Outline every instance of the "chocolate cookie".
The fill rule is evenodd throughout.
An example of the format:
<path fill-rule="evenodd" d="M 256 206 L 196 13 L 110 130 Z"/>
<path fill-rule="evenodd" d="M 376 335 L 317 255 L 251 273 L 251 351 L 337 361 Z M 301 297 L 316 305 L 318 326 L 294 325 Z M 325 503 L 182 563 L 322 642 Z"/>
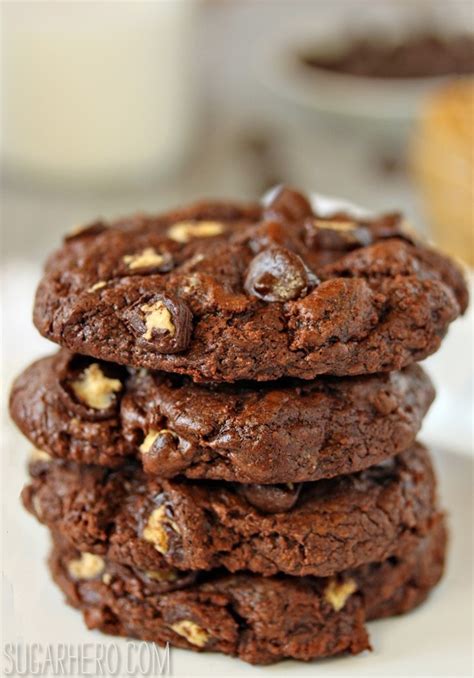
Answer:
<path fill-rule="evenodd" d="M 82 610 L 87 627 L 115 635 L 129 636 L 199 651 L 216 651 L 235 656 L 254 664 L 269 664 L 287 657 L 303 660 L 332 656 L 346 652 L 354 654 L 370 648 L 364 621 L 406 612 L 422 602 L 441 577 L 444 564 L 446 535 L 442 519 L 438 516 L 427 536 L 402 558 L 391 558 L 380 563 L 366 565 L 329 579 L 309 577 L 297 578 L 282 576 L 268 578 L 244 573 L 233 575 L 216 572 L 198 575 L 197 580 L 184 584 L 177 571 L 140 571 L 88 553 L 81 553 L 59 540 L 50 556 L 50 565 L 54 580 L 64 592 L 69 603 Z"/>
<path fill-rule="evenodd" d="M 282 189 L 268 206 L 202 203 L 158 217 L 137 216 L 108 225 L 99 222 L 66 239 L 64 246 L 50 257 L 36 296 L 34 321 L 41 334 L 75 352 L 118 363 L 191 375 L 195 381 L 273 380 L 285 376 L 311 379 L 320 374 L 352 375 L 399 369 L 436 351 L 450 323 L 467 307 L 467 290 L 461 272 L 451 260 L 416 241 L 403 230 L 400 215 L 387 215 L 369 222 L 338 214 L 330 219 L 314 215 L 306 198 L 290 189 Z"/>
<path fill-rule="evenodd" d="M 213 388 L 194 384 L 188 378 L 138 370 L 130 372 L 118 366 L 63 352 L 36 362 L 17 379 L 13 387 L 10 404 L 12 417 L 35 446 L 57 457 L 114 467 L 122 463 L 127 455 L 137 457 L 147 473 L 168 479 L 181 473 L 189 478 L 221 480 L 265 484 L 309 481 L 357 471 L 382 461 L 406 449 L 412 444 L 435 393 L 429 379 L 419 366 L 413 365 L 400 372 L 348 378 L 321 377 L 314 381 L 255 384 L 221 385 Z"/>
<path fill-rule="evenodd" d="M 23 490 L 23 503 L 38 519 L 78 548 L 144 569 L 154 569 L 169 565 L 185 570 L 206 570 L 222 566 L 231 571 L 248 570 L 266 575 L 282 572 L 293 575 L 330 576 L 339 571 L 404 553 L 426 532 L 436 506 L 435 480 L 428 452 L 420 445 L 416 445 L 400 455 L 362 472 L 302 485 L 279 486 L 233 485 L 227 483 L 148 479 L 136 465 L 114 471 L 95 466 L 86 467 L 69 462 L 40 460 L 31 462 L 32 483 Z"/>

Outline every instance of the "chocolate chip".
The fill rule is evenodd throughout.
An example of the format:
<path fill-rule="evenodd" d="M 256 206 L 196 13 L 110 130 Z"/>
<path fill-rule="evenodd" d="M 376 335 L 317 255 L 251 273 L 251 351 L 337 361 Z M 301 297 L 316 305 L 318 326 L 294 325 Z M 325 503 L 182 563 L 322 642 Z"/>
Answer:
<path fill-rule="evenodd" d="M 243 484 L 238 486 L 238 490 L 243 497 L 253 506 L 264 513 L 275 513 L 286 512 L 292 509 L 295 505 L 298 499 L 302 484 L 275 485 Z"/>
<path fill-rule="evenodd" d="M 347 219 L 328 220 L 312 219 L 307 219 L 304 225 L 304 241 L 307 246 L 314 250 L 346 251 L 370 245 L 373 240 L 370 230 L 367 228 Z"/>
<path fill-rule="evenodd" d="M 401 239 L 414 245 L 416 241 L 416 236 L 409 228 L 401 213 L 397 212 L 392 212 L 381 216 L 371 223 L 371 231 L 375 240 L 395 238 Z"/>
<path fill-rule="evenodd" d="M 285 227 L 281 222 L 275 221 L 264 221 L 256 227 L 252 227 L 250 237 L 246 239 L 248 245 L 252 252 L 256 254 L 270 247 L 275 246 L 284 247 L 291 250 L 297 250 L 299 246 L 292 228 Z"/>
<path fill-rule="evenodd" d="M 166 467 L 169 473 L 172 468 L 173 472 L 179 473 L 185 466 L 186 462 L 179 450 L 179 438 L 175 433 L 167 429 L 161 429 L 161 430 L 149 433 L 141 447 L 142 457 L 142 462 L 145 472 L 154 475 L 160 475 L 160 470 Z M 149 446 L 145 444 L 149 437 L 150 442 Z"/>
<path fill-rule="evenodd" d="M 187 348 L 191 337 L 192 327 L 192 313 L 185 302 L 164 294 L 157 294 L 150 298 L 142 299 L 124 314 L 133 332 L 145 342 L 153 345 L 155 350 L 160 353 L 177 353 Z"/>
<path fill-rule="evenodd" d="M 264 218 L 279 217 L 289 221 L 296 221 L 301 220 L 308 216 L 312 215 L 312 208 L 307 198 L 300 193 L 290 188 L 285 187 L 281 187 L 271 202 L 264 211 Z"/>
<path fill-rule="evenodd" d="M 284 302 L 304 296 L 311 288 L 318 284 L 319 280 L 306 266 L 300 256 L 282 247 L 272 247 L 258 254 L 251 262 L 248 269 L 244 285 L 248 293 L 265 301 L 272 302 L 277 301 Z"/>
<path fill-rule="evenodd" d="M 180 589 L 189 587 L 196 581 L 197 573 L 192 571 L 180 571 L 173 568 L 163 568 L 159 570 L 145 570 L 137 568 L 133 568 L 135 576 L 141 580 L 148 590 L 155 594 L 161 594 Z"/>

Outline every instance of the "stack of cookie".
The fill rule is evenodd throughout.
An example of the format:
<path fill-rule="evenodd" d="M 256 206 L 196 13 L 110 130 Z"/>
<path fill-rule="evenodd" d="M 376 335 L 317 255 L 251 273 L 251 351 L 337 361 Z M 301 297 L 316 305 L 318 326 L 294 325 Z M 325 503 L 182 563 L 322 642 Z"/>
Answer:
<path fill-rule="evenodd" d="M 51 530 L 54 545 L 49 564 L 54 578 L 71 604 L 81 609 L 88 627 L 195 650 L 220 651 L 257 664 L 289 657 L 307 660 L 346 652 L 357 653 L 369 647 L 365 620 L 402 613 L 421 603 L 442 575 L 446 537 L 429 453 L 414 440 L 435 393 L 429 379 L 416 362 L 437 350 L 449 324 L 467 307 L 467 291 L 460 271 L 451 261 L 420 243 L 406 231 L 398 213 L 359 221 L 343 213 L 329 217 L 315 216 L 307 199 L 291 189 L 281 189 L 266 206 L 202 203 L 159 217 L 138 216 L 108 225 L 98 222 L 67 238 L 62 248 L 50 258 L 36 296 L 34 319 L 39 332 L 62 346 L 59 352 L 32 365 L 16 380 L 11 397 L 11 416 L 37 449 L 30 464 L 31 481 L 22 494 L 26 508 Z"/>

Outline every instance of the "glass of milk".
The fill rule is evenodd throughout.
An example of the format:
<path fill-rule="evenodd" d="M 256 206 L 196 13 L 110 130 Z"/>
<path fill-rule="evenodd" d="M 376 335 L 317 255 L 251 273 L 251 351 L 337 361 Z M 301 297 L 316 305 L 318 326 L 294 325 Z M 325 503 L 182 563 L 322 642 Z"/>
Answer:
<path fill-rule="evenodd" d="M 179 165 L 190 146 L 197 121 L 197 105 L 192 53 L 193 27 L 195 0 L 117 1 L 92 2 L 79 0 L 71 2 L 10 2 L 3 5 L 3 59 L 2 150 L 6 170 L 20 176 L 35 176 L 44 180 L 106 183 L 138 181 L 144 176 L 169 173 Z"/>

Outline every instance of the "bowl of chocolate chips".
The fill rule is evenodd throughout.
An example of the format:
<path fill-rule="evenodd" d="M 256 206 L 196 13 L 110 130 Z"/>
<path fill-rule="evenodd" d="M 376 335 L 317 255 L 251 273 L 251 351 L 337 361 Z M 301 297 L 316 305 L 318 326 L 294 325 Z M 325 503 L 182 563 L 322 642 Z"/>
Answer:
<path fill-rule="evenodd" d="M 471 21 L 467 24 L 454 26 L 424 25 L 420 21 L 409 29 L 397 30 L 378 27 L 350 29 L 338 22 L 308 25 L 291 37 L 274 44 L 272 53 L 267 62 L 267 83 L 280 94 L 307 108 L 327 113 L 383 120 L 410 120 L 416 117 L 424 99 L 439 87 L 444 80 L 468 77 L 474 75 L 474 35 Z"/>

